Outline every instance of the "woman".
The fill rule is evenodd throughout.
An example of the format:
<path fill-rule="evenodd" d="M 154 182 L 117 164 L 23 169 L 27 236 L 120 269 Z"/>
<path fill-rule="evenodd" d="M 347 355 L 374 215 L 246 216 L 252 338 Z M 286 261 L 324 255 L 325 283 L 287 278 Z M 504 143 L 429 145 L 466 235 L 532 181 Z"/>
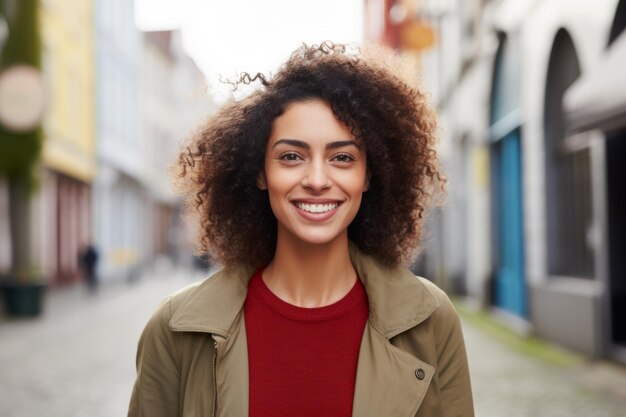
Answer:
<path fill-rule="evenodd" d="M 181 175 L 199 218 L 200 239 L 205 246 L 225 267 L 209 279 L 178 292 L 164 301 L 147 325 L 140 340 L 137 361 L 138 373 L 130 405 L 130 416 L 473 416 L 473 409 L 466 357 L 458 316 L 446 295 L 429 281 L 416 277 L 401 264 L 409 260 L 421 234 L 423 214 L 432 188 L 442 181 L 435 154 L 434 118 L 422 94 L 406 84 L 384 60 L 350 55 L 342 45 L 326 44 L 298 49 L 270 81 L 261 75 L 241 78 L 245 83 L 259 79 L 264 86 L 244 100 L 227 105 L 198 131 L 190 147 L 180 155 Z"/>

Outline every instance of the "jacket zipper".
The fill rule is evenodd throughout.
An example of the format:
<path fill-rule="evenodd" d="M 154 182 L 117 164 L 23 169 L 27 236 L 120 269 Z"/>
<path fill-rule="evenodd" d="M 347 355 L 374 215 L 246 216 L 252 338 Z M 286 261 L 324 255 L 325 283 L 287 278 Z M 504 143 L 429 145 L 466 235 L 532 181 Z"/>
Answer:
<path fill-rule="evenodd" d="M 218 345 L 217 341 L 213 338 L 214 346 L 214 351 L 212 371 L 213 387 L 213 400 L 212 417 L 216 417 L 217 407 L 217 386 L 216 375 L 217 353 L 217 349 Z"/>

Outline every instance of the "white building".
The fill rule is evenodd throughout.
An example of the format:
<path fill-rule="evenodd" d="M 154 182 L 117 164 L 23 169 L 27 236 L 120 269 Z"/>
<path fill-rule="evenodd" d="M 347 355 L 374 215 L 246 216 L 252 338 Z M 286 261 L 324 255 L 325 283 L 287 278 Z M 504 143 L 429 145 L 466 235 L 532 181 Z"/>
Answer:
<path fill-rule="evenodd" d="M 144 222 L 145 194 L 142 182 L 142 168 L 143 162 L 140 133 L 139 89 L 141 62 L 141 33 L 135 28 L 133 3 L 125 0 L 95 0 L 96 75 L 97 152 L 98 164 L 97 175 L 93 184 L 94 243 L 99 253 L 99 279 L 104 280 L 128 278 L 135 274 L 150 254 L 145 247 L 145 241 L 142 237 L 146 226 Z"/>
<path fill-rule="evenodd" d="M 615 0 L 592 1 L 547 0 L 437 1 L 420 1 L 420 15 L 438 29 L 438 45 L 423 55 L 423 70 L 428 85 L 441 112 L 444 148 L 441 154 L 451 180 L 447 206 L 440 223 L 442 244 L 439 251 L 428 255 L 444 266 L 451 280 L 461 281 L 468 294 L 486 305 L 490 305 L 517 324 L 544 337 L 593 356 L 603 355 L 626 361 L 626 335 L 624 330 L 626 287 L 624 283 L 624 201 L 617 187 L 624 171 L 619 162 L 625 157 L 623 130 L 625 123 L 609 110 L 584 112 L 590 99 L 572 93 L 579 81 L 618 60 L 605 60 L 606 51 L 626 28 L 626 2 Z M 564 107 L 563 96 L 571 96 L 569 107 Z M 616 103 L 626 95 L 615 93 Z M 596 104 L 602 104 L 605 99 L 596 97 Z M 607 93 L 606 100 L 614 99 Z"/>
<path fill-rule="evenodd" d="M 142 123 L 142 136 L 141 154 L 143 158 L 142 173 L 146 187 L 149 192 L 149 204 L 143 214 L 144 219 L 149 225 L 145 243 L 153 255 L 159 259 L 167 259 L 186 262 L 191 259 L 192 246 L 181 220 L 181 209 L 182 203 L 172 188 L 172 175 L 177 169 L 172 170 L 172 166 L 183 142 L 209 110 L 208 97 L 206 93 L 204 77 L 182 47 L 181 33 L 177 31 L 159 31 L 157 32 L 145 32 L 143 38 L 143 55 L 141 83 Z"/>
<path fill-rule="evenodd" d="M 182 237 L 183 227 L 180 222 L 180 204 L 171 187 L 171 165 L 181 142 L 208 108 L 203 76 L 183 48 L 179 31 L 139 32 L 134 23 L 132 2 L 121 0 L 110 1 L 98 0 L 96 4 L 97 103 L 98 170 L 94 185 L 93 201 L 94 221 L 94 242 L 100 254 L 99 275 L 101 280 L 132 279 L 144 268 L 153 266 L 156 260 L 173 260 L 184 251 L 191 251 L 188 239 Z"/>

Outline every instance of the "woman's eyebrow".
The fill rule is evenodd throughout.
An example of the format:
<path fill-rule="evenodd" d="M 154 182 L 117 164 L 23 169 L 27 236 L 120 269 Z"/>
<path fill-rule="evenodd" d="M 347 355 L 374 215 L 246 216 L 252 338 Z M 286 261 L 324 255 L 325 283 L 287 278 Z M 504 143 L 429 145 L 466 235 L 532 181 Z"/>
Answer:
<path fill-rule="evenodd" d="M 346 140 L 344 141 L 338 141 L 332 142 L 327 144 L 325 148 L 328 149 L 332 149 L 344 147 L 349 146 L 354 146 L 358 148 L 360 148 L 359 144 L 356 141 L 352 140 Z"/>
<path fill-rule="evenodd" d="M 310 145 L 306 142 L 294 139 L 281 139 L 277 141 L 276 141 L 272 147 L 273 148 L 281 144 L 289 145 L 297 147 L 306 149 L 310 149 Z"/>
<path fill-rule="evenodd" d="M 272 147 L 273 148 L 281 144 L 289 145 L 305 149 L 310 149 L 310 145 L 306 142 L 294 139 L 281 139 L 276 141 Z M 349 146 L 354 146 L 360 148 L 357 142 L 353 140 L 346 140 L 344 141 L 337 141 L 329 143 L 324 147 L 327 149 L 334 149 Z"/>

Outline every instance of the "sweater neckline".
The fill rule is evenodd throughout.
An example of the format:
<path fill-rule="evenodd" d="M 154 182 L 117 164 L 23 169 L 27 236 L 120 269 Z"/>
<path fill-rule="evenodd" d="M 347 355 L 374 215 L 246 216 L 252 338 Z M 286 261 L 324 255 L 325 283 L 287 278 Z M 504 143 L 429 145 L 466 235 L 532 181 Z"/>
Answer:
<path fill-rule="evenodd" d="M 287 318 L 302 321 L 318 321 L 329 320 L 340 316 L 352 310 L 361 302 L 367 303 L 366 293 L 363 285 L 358 277 L 351 290 L 343 297 L 339 300 L 331 304 L 325 306 L 308 308 L 294 305 L 283 300 L 273 293 L 265 283 L 262 278 L 263 268 L 254 274 L 249 283 L 249 291 L 258 294 L 264 303 L 265 303 L 277 313 Z"/>

